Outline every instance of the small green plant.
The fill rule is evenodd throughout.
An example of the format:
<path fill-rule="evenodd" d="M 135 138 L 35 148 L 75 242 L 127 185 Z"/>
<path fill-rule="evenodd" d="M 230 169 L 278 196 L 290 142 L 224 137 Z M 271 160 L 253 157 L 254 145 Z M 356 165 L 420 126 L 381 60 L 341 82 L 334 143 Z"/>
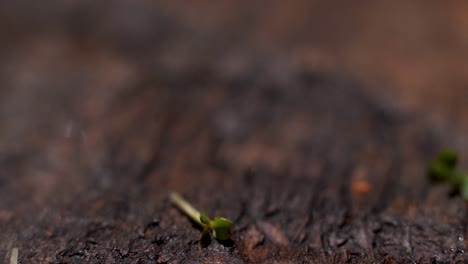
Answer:
<path fill-rule="evenodd" d="M 201 241 L 203 238 L 211 233 L 215 239 L 222 241 L 227 240 L 232 236 L 231 228 L 233 224 L 230 220 L 222 217 L 215 217 L 212 221 L 206 213 L 201 213 L 192 206 L 181 196 L 177 193 L 173 192 L 169 196 L 172 203 L 175 205 L 195 222 L 201 226 L 203 231 L 202 232 Z"/>
<path fill-rule="evenodd" d="M 463 198 L 468 201 L 468 175 L 457 168 L 458 160 L 458 155 L 455 151 L 451 150 L 442 150 L 438 155 L 429 165 L 428 170 L 429 175 L 432 181 L 437 182 L 446 182 L 450 183 L 455 191 L 459 193 Z"/>

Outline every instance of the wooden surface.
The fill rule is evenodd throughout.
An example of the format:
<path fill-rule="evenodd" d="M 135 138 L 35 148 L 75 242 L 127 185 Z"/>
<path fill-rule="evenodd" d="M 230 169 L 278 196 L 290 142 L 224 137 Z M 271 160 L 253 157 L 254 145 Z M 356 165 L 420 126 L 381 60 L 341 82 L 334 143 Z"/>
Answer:
<path fill-rule="evenodd" d="M 441 148 L 452 147 L 461 152 L 461 166 L 468 169 L 467 135 L 468 127 L 466 36 L 467 25 L 462 3 L 401 2 L 345 4 L 295 0 L 285 5 L 283 1 L 241 3 L 237 1 L 187 3 L 183 0 L 166 3 L 152 1 L 99 3 L 88 1 L 57 4 L 48 1 L 34 4 L 0 3 L 0 30 L 5 37 L 0 46 L 0 235 L 0 260 L 7 263 L 13 248 L 19 248 L 19 263 L 462 263 L 467 261 L 467 204 L 459 197 L 449 195 L 449 187 L 430 185 L 425 174 L 426 165 Z M 200 231 L 167 201 L 169 191 L 178 191 L 198 208 L 213 216 L 224 216 L 234 221 L 233 243 L 221 244 L 214 240 L 206 249 L 199 246 Z"/>

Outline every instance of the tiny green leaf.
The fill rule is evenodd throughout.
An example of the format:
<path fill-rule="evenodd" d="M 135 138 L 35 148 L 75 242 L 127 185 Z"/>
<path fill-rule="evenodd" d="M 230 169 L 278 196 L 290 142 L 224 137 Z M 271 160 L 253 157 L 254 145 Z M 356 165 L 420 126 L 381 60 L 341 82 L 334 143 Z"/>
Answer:
<path fill-rule="evenodd" d="M 229 239 L 232 235 L 231 229 L 232 225 L 233 225 L 231 221 L 225 218 L 220 217 L 216 217 L 212 222 L 211 220 L 211 224 L 213 235 L 217 240 L 225 240 Z"/>
<path fill-rule="evenodd" d="M 432 180 L 438 182 L 447 182 L 451 184 L 454 191 L 460 194 L 464 200 L 468 201 L 468 175 L 457 168 L 458 159 L 458 155 L 455 151 L 451 150 L 444 150 L 439 153 L 435 160 L 430 163 L 428 167 L 428 173 L 431 179 Z"/>
<path fill-rule="evenodd" d="M 452 184 L 453 188 L 458 189 L 464 184 L 465 179 L 466 175 L 462 172 L 458 170 L 453 170 L 453 171 L 449 180 L 450 183 Z"/>
<path fill-rule="evenodd" d="M 459 188 L 460 194 L 464 200 L 468 200 L 468 175 L 463 175 L 463 177 L 461 181 L 460 187 Z"/>
<path fill-rule="evenodd" d="M 438 161 L 446 167 L 450 169 L 454 169 L 456 166 L 458 162 L 458 155 L 455 151 L 451 150 L 444 150 L 440 152 L 437 158 Z"/>
<path fill-rule="evenodd" d="M 201 213 L 200 216 L 200 220 L 202 224 L 208 225 L 210 222 L 210 220 L 207 214 L 203 213 Z"/>
<path fill-rule="evenodd" d="M 433 161 L 429 166 L 428 170 L 429 172 L 430 179 L 436 182 L 446 181 L 450 180 L 451 177 L 453 173 L 453 170 L 445 166 L 445 165 L 438 161 Z"/>

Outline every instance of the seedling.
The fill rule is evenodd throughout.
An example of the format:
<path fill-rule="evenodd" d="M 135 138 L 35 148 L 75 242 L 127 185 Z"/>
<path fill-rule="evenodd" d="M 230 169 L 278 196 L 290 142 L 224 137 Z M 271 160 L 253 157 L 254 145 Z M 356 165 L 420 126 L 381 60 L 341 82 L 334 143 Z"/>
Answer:
<path fill-rule="evenodd" d="M 464 199 L 468 201 L 468 174 L 465 173 L 457 169 L 458 155 L 455 151 L 451 150 L 445 150 L 440 152 L 436 158 L 431 162 L 428 168 L 429 175 L 431 179 L 435 182 L 449 182 L 452 186 L 455 191 L 459 193 Z"/>
<path fill-rule="evenodd" d="M 192 206 L 181 196 L 177 193 L 173 192 L 169 196 L 172 203 L 176 206 L 194 221 L 202 227 L 202 232 L 201 241 L 205 237 L 211 233 L 215 239 L 222 241 L 227 240 L 232 236 L 231 229 L 233 223 L 229 220 L 225 218 L 221 217 L 215 217 L 212 221 L 206 213 L 201 213 Z"/>

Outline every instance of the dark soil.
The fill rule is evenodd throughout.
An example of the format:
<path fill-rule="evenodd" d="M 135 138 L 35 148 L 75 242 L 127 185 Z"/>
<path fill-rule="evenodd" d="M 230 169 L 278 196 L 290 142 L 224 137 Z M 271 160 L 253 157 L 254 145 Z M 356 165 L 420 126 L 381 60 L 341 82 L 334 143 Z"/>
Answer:
<path fill-rule="evenodd" d="M 150 3 L 129 4 L 123 1 L 99 5 L 92 1 L 59 5 L 46 2 L 29 7 L 3 3 L 1 34 L 10 37 L 1 44 L 0 84 L 0 260 L 8 262 L 12 247 L 19 247 L 19 263 L 442 263 L 462 263 L 468 261 L 465 242 L 468 210 L 460 197 L 450 196 L 448 187 L 431 185 L 426 178 L 426 165 L 442 147 L 462 149 L 460 132 L 433 120 L 431 112 L 406 107 L 384 87 L 375 87 L 326 56 L 315 66 L 290 58 L 286 48 L 271 46 L 261 39 L 261 32 L 280 37 L 284 32 L 267 28 L 268 17 L 256 16 L 255 8 L 226 2 L 228 12 L 219 6 Z M 169 191 L 178 191 L 198 208 L 212 216 L 224 216 L 234 221 L 232 243 L 213 242 L 202 248 L 199 241 L 201 233 L 184 215 L 169 203 Z M 467 116 L 468 111 L 457 107 L 459 116 Z M 204 21 L 201 14 L 219 14 Z M 328 36 L 317 34 L 317 44 Z M 288 37 L 290 43 L 306 41 Z M 216 28 L 214 21 L 224 23 Z"/>

